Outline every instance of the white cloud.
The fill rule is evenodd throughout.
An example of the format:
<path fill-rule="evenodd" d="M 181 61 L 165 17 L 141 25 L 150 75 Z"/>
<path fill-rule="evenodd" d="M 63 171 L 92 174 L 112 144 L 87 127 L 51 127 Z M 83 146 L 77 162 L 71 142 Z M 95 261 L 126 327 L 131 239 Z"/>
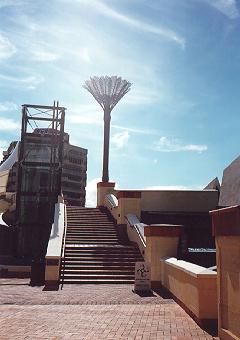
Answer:
<path fill-rule="evenodd" d="M 20 129 L 20 124 L 17 122 L 13 120 L 8 118 L 0 117 L 0 132 L 1 130 L 4 131 L 12 131 Z"/>
<path fill-rule="evenodd" d="M 31 51 L 33 61 L 34 60 L 44 62 L 53 61 L 59 58 L 58 57 L 56 54 L 49 51 L 47 51 L 43 49 L 36 49 Z"/>
<path fill-rule="evenodd" d="M 204 0 L 207 4 L 213 7 L 229 18 L 232 19 L 238 18 L 239 16 L 239 11 L 238 9 L 236 0 Z"/>
<path fill-rule="evenodd" d="M 185 39 L 172 30 L 167 28 L 160 25 L 156 26 L 143 22 L 122 14 L 113 9 L 106 4 L 98 0 L 73 0 L 81 3 L 79 4 L 84 4 L 92 7 L 92 9 L 97 11 L 102 14 L 120 22 L 124 23 L 146 33 L 154 34 L 171 41 L 175 42 L 183 48 L 185 47 Z"/>
<path fill-rule="evenodd" d="M 11 57 L 15 54 L 17 50 L 15 46 L 10 42 L 8 38 L 4 36 L 0 33 L 0 60 L 2 60 L 7 59 Z"/>
<path fill-rule="evenodd" d="M 208 149 L 206 145 L 188 144 L 185 145 L 180 142 L 179 140 L 174 138 L 170 139 L 166 137 L 162 136 L 155 144 L 154 146 L 154 150 L 162 152 L 178 152 L 187 151 L 198 152 L 200 153 L 207 150 Z"/>
<path fill-rule="evenodd" d="M 0 112 L 9 111 L 17 110 L 18 108 L 18 107 L 15 103 L 11 102 L 0 102 Z"/>
<path fill-rule="evenodd" d="M 121 133 L 117 133 L 111 138 L 111 142 L 115 145 L 115 147 L 119 149 L 124 147 L 127 144 L 130 137 L 129 131 L 127 130 L 125 130 L 125 131 Z"/>
<path fill-rule="evenodd" d="M 72 51 L 70 52 L 73 54 L 77 57 L 81 59 L 83 62 L 87 63 L 91 63 L 91 60 L 89 48 L 85 47 L 79 49 L 77 49 L 79 50 L 75 49 Z"/>
<path fill-rule="evenodd" d="M 89 207 L 96 207 L 97 203 L 97 183 L 102 181 L 101 180 L 100 178 L 96 178 L 91 180 L 87 183 L 86 190 L 86 206 Z"/>

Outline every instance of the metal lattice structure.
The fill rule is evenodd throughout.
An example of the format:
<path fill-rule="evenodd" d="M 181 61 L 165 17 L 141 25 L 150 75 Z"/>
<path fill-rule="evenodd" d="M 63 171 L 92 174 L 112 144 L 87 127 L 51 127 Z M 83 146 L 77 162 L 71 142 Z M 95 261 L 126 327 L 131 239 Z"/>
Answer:
<path fill-rule="evenodd" d="M 131 83 L 126 80 L 124 80 L 120 77 L 114 76 L 110 77 L 108 76 L 96 77 L 97 76 L 89 78 L 91 80 L 87 80 L 83 86 L 87 91 L 89 91 L 102 108 L 104 112 L 104 139 L 103 162 L 103 169 L 102 182 L 109 182 L 109 173 L 108 169 L 109 157 L 109 139 L 110 129 L 111 111 L 125 94 L 130 91 Z"/>

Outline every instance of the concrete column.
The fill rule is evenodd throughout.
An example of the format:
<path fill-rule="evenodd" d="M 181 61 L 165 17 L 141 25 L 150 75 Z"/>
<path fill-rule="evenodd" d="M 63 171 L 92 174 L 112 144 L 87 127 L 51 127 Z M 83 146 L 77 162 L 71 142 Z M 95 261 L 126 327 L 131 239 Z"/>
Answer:
<path fill-rule="evenodd" d="M 140 220 L 141 216 L 141 191 L 133 191 L 121 190 L 117 192 L 118 204 L 118 210 L 117 223 L 118 225 L 125 224 L 126 224 L 126 221 L 125 216 L 130 213 L 132 213 L 136 215 Z"/>
<path fill-rule="evenodd" d="M 100 182 L 98 183 L 97 184 L 97 206 L 103 206 L 104 204 L 104 200 L 106 195 L 108 194 L 112 194 L 116 191 L 114 190 L 115 184 L 115 182 Z"/>
<path fill-rule="evenodd" d="M 222 209 L 209 212 L 212 216 L 213 235 L 215 236 L 216 245 L 217 267 L 217 279 L 218 301 L 218 336 L 224 340 L 233 340 L 240 339 L 240 205 Z"/>
<path fill-rule="evenodd" d="M 156 224 L 155 224 L 144 227 L 144 234 L 146 237 L 146 242 L 145 261 L 149 263 L 151 267 L 151 284 L 152 288 L 159 288 L 163 279 L 161 271 L 161 266 L 160 259 L 166 257 L 177 257 L 177 253 L 180 235 L 182 230 L 182 226 L 178 225 Z"/>

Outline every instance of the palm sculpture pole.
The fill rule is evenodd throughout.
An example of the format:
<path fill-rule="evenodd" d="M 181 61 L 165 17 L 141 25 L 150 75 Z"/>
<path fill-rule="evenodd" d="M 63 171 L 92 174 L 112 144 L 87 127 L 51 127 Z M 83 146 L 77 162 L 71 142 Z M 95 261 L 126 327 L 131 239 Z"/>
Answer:
<path fill-rule="evenodd" d="M 110 128 L 111 112 L 116 105 L 120 100 L 130 89 L 131 85 L 128 81 L 124 80 L 120 77 L 115 76 L 109 77 L 110 76 L 97 77 L 95 76 L 86 81 L 83 87 L 91 93 L 92 95 L 101 106 L 104 112 L 104 137 L 103 160 L 103 165 L 102 182 L 109 182 L 109 169 L 108 171 L 109 163 L 109 144 Z"/>

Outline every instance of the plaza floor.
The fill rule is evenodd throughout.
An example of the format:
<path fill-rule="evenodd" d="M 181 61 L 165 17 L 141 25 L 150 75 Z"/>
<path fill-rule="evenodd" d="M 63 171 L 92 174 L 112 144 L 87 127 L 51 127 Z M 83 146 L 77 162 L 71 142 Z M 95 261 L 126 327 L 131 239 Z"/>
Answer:
<path fill-rule="evenodd" d="M 189 315 L 173 300 L 156 291 L 150 296 L 140 296 L 132 292 L 133 285 L 65 285 L 61 291 L 43 291 L 41 287 L 30 287 L 27 279 L 0 279 L 0 340 L 21 339 L 47 339 L 51 340 L 66 339 L 78 340 L 83 339 L 163 339 L 167 340 L 174 339 L 217 339 L 199 327 Z"/>

